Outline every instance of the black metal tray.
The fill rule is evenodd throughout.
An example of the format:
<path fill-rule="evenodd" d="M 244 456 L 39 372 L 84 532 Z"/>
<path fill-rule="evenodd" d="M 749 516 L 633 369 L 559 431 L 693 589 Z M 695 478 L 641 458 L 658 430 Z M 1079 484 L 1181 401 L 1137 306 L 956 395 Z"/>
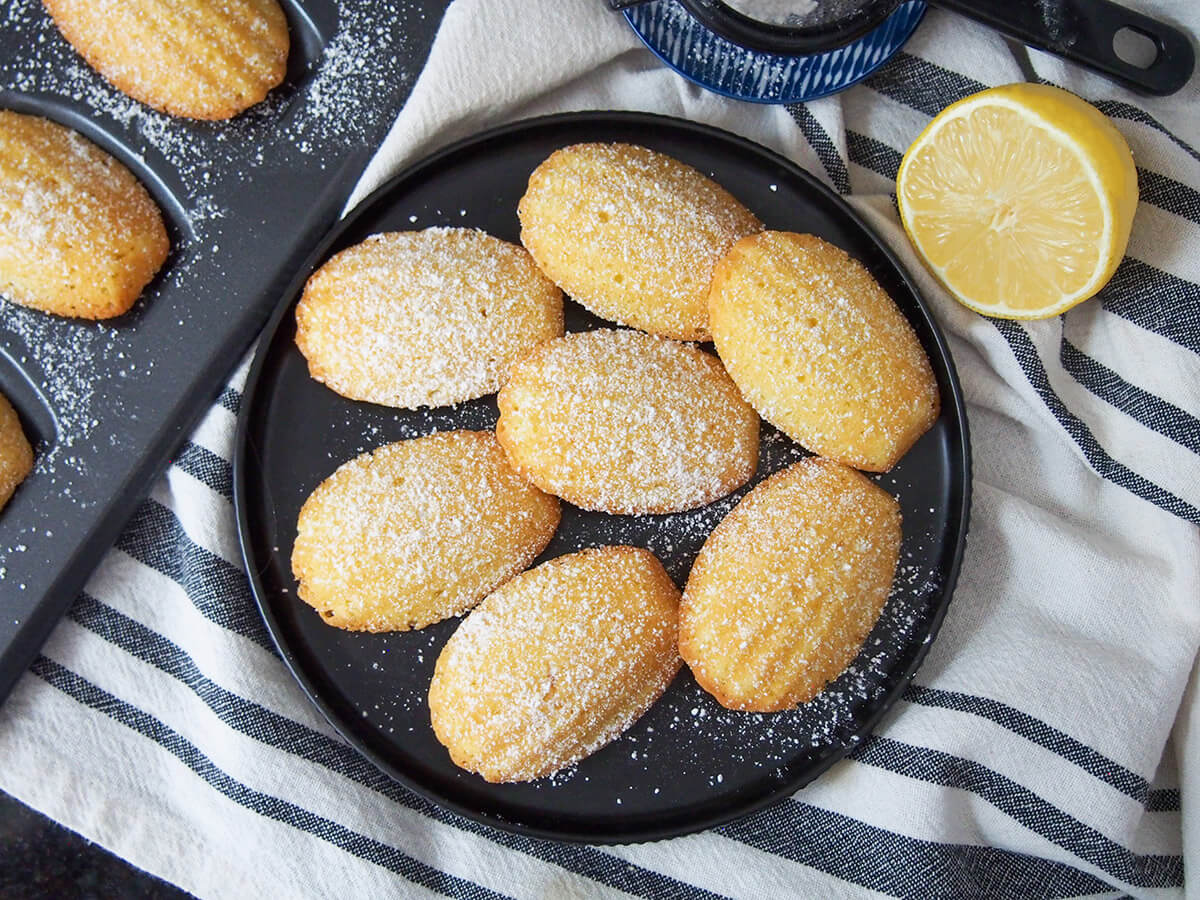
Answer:
<path fill-rule="evenodd" d="M 198 416 L 202 414 L 270 314 L 282 290 L 342 209 L 354 182 L 401 106 L 419 69 L 448 0 L 282 0 L 293 40 L 287 81 L 264 102 L 229 122 L 203 123 L 165 117 L 123 96 L 87 67 L 62 38 L 37 0 L 7 0 L 0 8 L 0 107 L 46 116 L 81 132 L 132 169 L 162 207 L 173 245 L 167 264 L 131 312 L 104 325 L 59 319 L 0 301 L 0 389 L 11 398 L 36 446 L 37 467 L 0 516 L 0 701 L 20 676 Z"/>
<path fill-rule="evenodd" d="M 969 438 L 958 381 L 944 339 L 897 260 L 842 200 L 794 164 L 742 138 L 698 124 L 640 113 L 572 113 L 517 123 L 458 143 L 407 170 L 364 201 L 296 272 L 259 350 L 244 393 L 235 458 L 235 502 L 244 557 L 265 622 L 295 676 L 339 733 L 384 771 L 434 801 L 487 824 L 532 835 L 593 842 L 628 842 L 683 834 L 730 820 L 797 789 L 839 759 L 870 729 L 916 671 L 946 611 L 965 544 L 970 494 Z M 664 151 L 712 175 L 772 227 L 813 232 L 844 248 L 865 263 L 909 317 L 933 364 L 942 396 L 942 417 L 881 483 L 901 500 L 905 534 L 900 573 L 884 614 L 852 668 L 809 705 L 789 714 L 761 715 L 725 711 L 683 671 L 662 699 L 620 739 L 563 774 L 531 784 L 492 785 L 455 767 L 431 731 L 425 694 L 440 647 L 458 624 L 456 618 L 416 632 L 376 635 L 348 633 L 330 627 L 296 597 L 290 559 L 299 507 L 316 485 L 348 458 L 387 442 L 454 427 L 490 428 L 497 414 L 493 396 L 451 408 L 409 412 L 349 401 L 310 379 L 294 340 L 294 308 L 307 275 L 330 255 L 376 232 L 452 224 L 478 227 L 507 240 L 518 239 L 517 203 L 532 169 L 556 148 L 577 141 L 632 141 Z M 542 559 L 594 545 L 631 542 L 654 551 L 681 585 L 704 538 L 744 492 L 700 510 L 671 516 L 626 517 L 585 512 L 564 503 L 563 524 Z M 805 454 L 798 446 L 765 424 L 758 480 Z M 571 331 L 605 325 L 568 301 L 567 324 Z"/>

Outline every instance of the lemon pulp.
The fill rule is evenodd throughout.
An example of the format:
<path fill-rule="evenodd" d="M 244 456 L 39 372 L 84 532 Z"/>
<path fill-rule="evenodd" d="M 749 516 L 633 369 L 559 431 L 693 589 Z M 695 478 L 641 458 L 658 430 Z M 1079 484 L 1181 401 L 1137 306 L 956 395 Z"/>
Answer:
<path fill-rule="evenodd" d="M 1041 318 L 1054 315 L 1095 294 L 1109 278 L 1123 255 L 1137 198 L 1136 171 L 1124 139 L 1099 111 L 1068 92 L 1046 86 L 1021 84 L 987 90 L 969 97 L 940 113 L 906 153 L 897 180 L 897 199 L 905 229 L 929 268 L 960 302 L 984 314 L 1013 318 Z"/>

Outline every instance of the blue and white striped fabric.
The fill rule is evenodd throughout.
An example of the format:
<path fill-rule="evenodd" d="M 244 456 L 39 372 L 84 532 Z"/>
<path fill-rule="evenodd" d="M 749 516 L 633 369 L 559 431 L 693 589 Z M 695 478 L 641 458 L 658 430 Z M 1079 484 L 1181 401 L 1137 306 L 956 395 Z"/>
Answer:
<path fill-rule="evenodd" d="M 946 624 L 915 682 L 869 740 L 817 782 L 775 807 L 712 832 L 651 844 L 603 848 L 557 844 L 498 833 L 433 806 L 379 774 L 339 740 L 289 677 L 257 617 L 239 561 L 230 498 L 230 455 L 240 380 L 235 378 L 142 507 L 0 713 L 0 787 L 133 862 L 203 897 L 450 896 L 587 897 L 619 893 L 650 897 L 1034 896 L 1180 896 L 1187 857 L 1200 881 L 1200 703 L 1192 670 L 1200 637 L 1200 146 L 1200 78 L 1171 100 L 1144 101 L 1040 54 L 1020 55 L 993 34 L 935 9 L 900 56 L 851 91 L 804 106 L 768 109 L 708 95 L 662 67 L 600 0 L 458 0 L 451 7 L 425 72 L 359 193 L 433 146 L 504 120 L 570 108 L 646 109 L 701 120 L 751 137 L 796 160 L 838 189 L 881 232 L 920 281 L 950 339 L 968 401 L 975 455 L 975 501 L 969 550 Z M 937 110 L 974 89 L 1032 77 L 1061 84 L 1098 103 L 1130 141 L 1139 167 L 1142 195 L 1128 257 L 1102 296 L 1053 321 L 1021 324 L 984 319 L 956 305 L 924 274 L 898 226 L 891 184 L 902 151 Z M 1157 11 L 1200 31 L 1200 11 L 1163 1 Z"/>

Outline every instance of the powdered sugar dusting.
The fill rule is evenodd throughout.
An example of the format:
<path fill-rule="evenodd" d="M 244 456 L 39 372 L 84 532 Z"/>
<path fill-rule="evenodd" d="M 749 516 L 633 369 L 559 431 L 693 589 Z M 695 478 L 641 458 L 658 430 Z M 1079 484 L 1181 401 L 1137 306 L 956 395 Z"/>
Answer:
<path fill-rule="evenodd" d="M 334 256 L 310 278 L 296 311 L 297 343 L 307 359 L 312 376 L 347 397 L 397 407 L 446 406 L 498 391 L 517 359 L 542 341 L 563 334 L 562 292 L 539 271 L 525 249 L 473 229 L 429 228 L 422 231 L 378 234 Z"/>
<path fill-rule="evenodd" d="M 862 0 L 721 0 L 723 4 L 751 19 L 769 25 L 796 28 L 814 27 L 830 23 L 838 23 L 851 19 L 863 9 Z"/>
<path fill-rule="evenodd" d="M 643 147 L 624 144 L 581 144 L 556 151 L 531 174 L 527 191 L 520 201 L 521 240 L 545 271 L 578 302 L 604 318 L 661 335 L 684 340 L 708 339 L 706 296 L 714 264 L 736 239 L 762 229 L 760 221 L 717 183 L 683 163 Z"/>
<path fill-rule="evenodd" d="M 386 445 L 345 463 L 317 487 L 301 509 L 292 560 L 300 598 L 320 612 L 329 624 L 352 630 L 389 631 L 423 627 L 471 607 L 489 591 L 528 565 L 548 543 L 559 521 L 559 503 L 531 486 L 513 471 L 490 432 L 456 431 Z"/>
<path fill-rule="evenodd" d="M 854 470 L 828 460 L 812 459 L 797 463 L 755 488 L 714 531 L 693 566 L 681 612 L 681 652 L 698 679 L 731 707 L 772 711 L 810 700 L 853 659 L 884 605 L 893 577 L 901 539 L 900 513 L 895 500 Z"/>
<path fill-rule="evenodd" d="M 409 78 L 405 61 L 406 23 L 418 16 L 424 17 L 424 11 L 406 0 L 372 0 L 371 4 L 351 0 L 338 0 L 338 29 L 326 45 L 308 85 L 304 104 L 289 115 L 286 131 L 289 141 L 303 152 L 319 154 L 331 145 L 354 147 L 370 137 L 369 125 L 376 117 L 371 115 L 381 93 L 392 90 L 394 84 Z"/>
<path fill-rule="evenodd" d="M 758 420 L 715 358 L 691 346 L 634 331 L 602 329 L 573 335 L 544 344 L 518 364 L 499 398 L 498 436 L 517 466 L 543 488 L 581 506 L 616 513 L 677 511 L 704 505 L 736 489 L 752 476 L 757 458 Z"/>
<path fill-rule="evenodd" d="M 818 9 L 818 0 L 723 0 L 724 4 L 751 19 L 768 24 L 794 26 L 803 24 Z"/>
<path fill-rule="evenodd" d="M 500 588 L 468 616 L 442 651 L 429 693 L 434 730 L 459 764 L 482 774 L 490 781 L 522 781 L 540 777 L 587 756 L 628 728 L 661 694 L 680 667 L 676 651 L 678 592 L 656 559 L 641 549 L 610 547 L 557 558 L 522 575 Z"/>

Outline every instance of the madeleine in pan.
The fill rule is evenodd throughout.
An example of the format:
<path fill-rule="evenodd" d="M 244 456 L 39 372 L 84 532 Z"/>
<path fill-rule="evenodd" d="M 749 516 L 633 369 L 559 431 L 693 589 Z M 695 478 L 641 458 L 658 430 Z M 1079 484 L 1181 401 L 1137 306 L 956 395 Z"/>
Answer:
<path fill-rule="evenodd" d="M 0 510 L 6 505 L 17 488 L 32 471 L 34 460 L 33 449 L 23 430 L 17 413 L 4 395 L 0 393 Z"/>
<path fill-rule="evenodd" d="M 276 0 L 175 0 L 166 4 L 143 0 L 43 0 L 44 5 L 62 34 L 89 64 L 122 92 L 155 109 L 173 115 L 198 119 L 227 119 L 264 99 L 269 91 L 281 83 L 285 75 L 290 42 L 287 19 Z"/>
<path fill-rule="evenodd" d="M 168 257 L 169 241 L 161 213 L 151 196 L 126 167 L 78 133 L 41 117 L 0 110 L 0 294 L 18 304 L 63 316 L 102 320 L 126 313 Z"/>

